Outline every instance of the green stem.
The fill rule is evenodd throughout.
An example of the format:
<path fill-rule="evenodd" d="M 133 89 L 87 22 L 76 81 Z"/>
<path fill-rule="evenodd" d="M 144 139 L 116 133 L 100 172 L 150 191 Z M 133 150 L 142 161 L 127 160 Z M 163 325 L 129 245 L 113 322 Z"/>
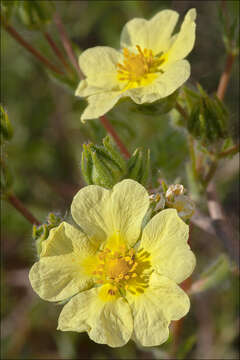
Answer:
<path fill-rule="evenodd" d="M 193 173 L 195 180 L 198 180 L 199 176 L 198 175 L 196 164 L 196 158 L 194 146 L 194 140 L 193 138 L 189 133 L 188 138 L 188 142 L 189 150 L 191 161 Z"/>

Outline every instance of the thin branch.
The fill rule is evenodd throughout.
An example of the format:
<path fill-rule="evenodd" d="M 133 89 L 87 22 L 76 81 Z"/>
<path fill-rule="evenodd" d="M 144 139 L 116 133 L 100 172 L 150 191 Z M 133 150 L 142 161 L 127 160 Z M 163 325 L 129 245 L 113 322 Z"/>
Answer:
<path fill-rule="evenodd" d="M 29 52 L 42 63 L 46 67 L 58 74 L 63 75 L 63 72 L 57 68 L 54 64 L 50 63 L 48 59 L 45 57 L 37 50 L 30 44 L 25 40 L 22 37 L 11 25 L 6 23 L 2 17 L 1 16 L 1 21 L 6 31 L 20 44 Z"/>
<path fill-rule="evenodd" d="M 126 158 L 130 158 L 130 154 L 125 146 L 122 142 L 118 135 L 111 124 L 107 119 L 105 116 L 101 116 L 100 119 L 100 120 L 102 124 L 106 130 L 114 139 L 119 148 L 122 153 Z"/>
<path fill-rule="evenodd" d="M 232 260 L 234 260 L 239 267 L 239 258 L 237 249 L 235 249 L 233 238 L 233 234 L 231 228 L 228 223 L 223 210 L 218 200 L 217 196 L 216 187 L 214 182 L 210 182 L 207 188 L 207 201 L 209 214 L 212 220 L 212 223 L 214 227 L 216 235 L 222 242 L 225 249 L 229 254 Z"/>
<path fill-rule="evenodd" d="M 188 118 L 188 115 L 184 108 L 177 102 L 176 101 L 175 107 L 177 111 L 178 109 L 178 111 L 183 117 L 187 122 Z"/>
<path fill-rule="evenodd" d="M 48 32 L 43 32 L 44 36 L 48 42 L 53 51 L 58 58 L 64 66 L 65 67 L 67 71 L 72 71 L 71 67 L 69 65 L 65 59 L 61 51 L 58 47 L 54 40 L 53 40 L 51 36 Z"/>
<path fill-rule="evenodd" d="M 64 26 L 60 17 L 58 13 L 56 11 L 54 18 L 54 20 L 58 29 L 62 43 L 67 54 L 72 64 L 77 71 L 81 79 L 82 77 L 83 79 L 83 75 L 78 64 L 78 62 L 72 47 L 71 42 L 68 36 Z"/>
<path fill-rule="evenodd" d="M 209 182 L 210 182 L 214 175 L 216 171 L 218 166 L 218 162 L 217 160 L 213 160 L 211 164 L 208 172 L 205 177 L 205 179 L 203 179 L 203 183 L 206 187 L 207 186 Z"/>
<path fill-rule="evenodd" d="M 40 225 L 41 224 L 31 213 L 16 196 L 12 194 L 8 194 L 6 200 L 13 205 L 18 212 L 19 212 L 32 224 Z"/>
<path fill-rule="evenodd" d="M 229 155 L 233 155 L 239 152 L 240 148 L 240 145 L 238 144 L 218 154 L 218 158 L 223 158 Z"/>
<path fill-rule="evenodd" d="M 230 52 L 227 56 L 226 62 L 225 64 L 225 68 L 220 78 L 219 84 L 217 90 L 217 97 L 221 100 L 223 100 L 225 94 L 230 78 L 230 76 L 233 64 L 235 59 L 235 55 L 231 53 Z"/>
<path fill-rule="evenodd" d="M 215 232 L 218 237 L 222 241 L 223 245 L 228 252 L 230 256 L 236 263 L 239 267 L 239 261 L 238 254 L 235 248 L 234 244 L 232 231 L 231 227 L 228 223 L 225 215 L 221 205 L 218 200 L 216 189 L 216 186 L 213 181 L 210 181 L 215 173 L 217 165 L 217 160 L 213 161 L 213 162 L 206 180 L 208 184 L 206 191 L 207 195 L 207 202 L 209 214 L 212 220 Z M 221 76 L 217 90 L 217 95 L 220 100 L 223 100 L 229 81 L 231 72 L 235 57 L 231 52 L 227 57 L 225 67 Z"/>

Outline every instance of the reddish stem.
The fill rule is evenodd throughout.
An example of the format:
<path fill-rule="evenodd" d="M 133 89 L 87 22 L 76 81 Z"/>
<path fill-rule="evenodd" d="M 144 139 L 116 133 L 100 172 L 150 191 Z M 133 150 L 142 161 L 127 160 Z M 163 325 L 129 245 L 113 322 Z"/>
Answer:
<path fill-rule="evenodd" d="M 11 194 L 10 193 L 7 197 L 7 199 L 15 208 L 17 210 L 32 224 L 40 225 L 40 223 L 25 207 L 22 203 L 15 195 Z"/>
<path fill-rule="evenodd" d="M 125 146 L 122 142 L 118 135 L 111 124 L 107 119 L 105 116 L 101 116 L 100 119 L 100 120 L 102 124 L 106 130 L 114 139 L 119 148 L 122 153 L 127 159 L 130 158 L 130 154 Z"/>
<path fill-rule="evenodd" d="M 44 32 L 44 35 L 46 39 L 51 47 L 53 51 L 57 56 L 64 66 L 68 71 L 70 70 L 71 72 L 71 69 L 69 65 L 66 61 L 61 51 L 56 44 L 48 32 Z"/>
<path fill-rule="evenodd" d="M 62 43 L 67 54 L 72 64 L 75 68 L 80 76 L 81 77 L 83 77 L 82 73 L 78 64 L 78 62 L 72 47 L 70 39 L 69 39 L 66 31 L 64 26 L 58 13 L 55 13 L 54 20 L 57 26 L 60 36 Z"/>
<path fill-rule="evenodd" d="M 54 64 L 50 63 L 49 60 L 42 55 L 25 40 L 21 37 L 21 36 L 12 26 L 8 24 L 1 18 L 2 23 L 7 32 L 20 44 L 29 52 L 33 55 L 48 68 L 58 74 L 63 75 L 63 72 L 57 68 Z"/>
<path fill-rule="evenodd" d="M 219 84 L 217 90 L 217 95 L 220 100 L 223 100 L 229 81 L 232 67 L 234 62 L 235 57 L 234 54 L 230 53 L 229 53 L 226 60 L 225 68 L 220 78 Z"/>
<path fill-rule="evenodd" d="M 233 155 L 237 153 L 238 151 L 239 153 L 239 144 L 236 145 L 218 154 L 218 157 L 221 158 L 225 157 L 229 155 Z"/>

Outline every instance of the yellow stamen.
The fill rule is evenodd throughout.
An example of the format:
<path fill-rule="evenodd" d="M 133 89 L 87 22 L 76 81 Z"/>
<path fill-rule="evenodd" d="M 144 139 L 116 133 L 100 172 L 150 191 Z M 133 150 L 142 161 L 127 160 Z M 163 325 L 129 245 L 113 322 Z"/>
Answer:
<path fill-rule="evenodd" d="M 139 52 L 135 53 L 131 52 L 126 48 L 123 49 L 123 54 L 124 58 L 123 60 L 123 64 L 119 63 L 117 65 L 118 68 L 117 73 L 118 79 L 119 81 L 128 82 L 127 88 L 132 87 L 143 86 L 148 84 L 152 82 L 157 75 L 155 74 L 163 71 L 160 67 L 164 61 L 164 56 L 163 58 L 162 53 L 156 56 L 154 56 L 151 49 L 146 49 L 142 50 L 140 46 L 136 44 L 137 51 Z M 129 87 L 129 83 L 131 84 Z"/>

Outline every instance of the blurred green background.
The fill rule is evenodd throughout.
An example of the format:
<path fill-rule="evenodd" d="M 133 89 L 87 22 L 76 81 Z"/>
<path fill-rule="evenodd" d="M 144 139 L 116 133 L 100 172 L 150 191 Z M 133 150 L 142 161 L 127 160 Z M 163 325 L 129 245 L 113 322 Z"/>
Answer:
<path fill-rule="evenodd" d="M 80 123 L 80 115 L 84 105 L 81 100 L 52 80 L 41 65 L 1 28 L 1 102 L 6 109 L 14 129 L 14 138 L 2 150 L 13 175 L 15 193 L 42 223 L 50 211 L 54 211 L 62 216 L 68 216 L 72 197 L 84 183 L 80 171 L 80 164 L 82 144 L 89 141 L 100 143 L 106 133 L 98 120 Z M 131 342 L 123 348 L 115 349 L 96 344 L 88 339 L 88 335 L 56 331 L 57 319 L 62 307 L 41 300 L 31 289 L 28 279 L 28 270 L 36 259 L 35 248 L 31 235 L 31 226 L 8 202 L 2 202 L 1 213 L 1 272 L 1 305 L 2 327 L 1 345 L 2 359 L 171 359 L 172 338 L 164 345 L 155 349 L 141 349 Z M 211 93 L 216 90 L 225 60 L 225 50 L 222 40 L 218 12 L 220 1 L 53 1 L 78 54 L 92 46 L 105 45 L 118 48 L 121 29 L 128 20 L 134 17 L 143 17 L 148 19 L 162 9 L 171 8 L 178 11 L 182 18 L 189 8 L 195 7 L 198 12 L 196 45 L 189 57 L 192 69 L 191 84 L 198 82 Z M 239 314 L 238 276 L 231 272 L 216 288 L 192 297 L 192 308 L 184 321 L 177 354 L 178 359 L 238 359 L 237 349 Z M 124 104 L 120 104 L 107 115 L 131 153 L 138 145 L 151 149 L 152 180 L 162 175 L 170 184 L 176 181 L 186 184 L 185 165 L 188 159 L 185 134 L 172 125 L 169 114 L 158 116 L 135 114 L 129 118 Z M 238 233 L 239 158 L 236 156 L 227 161 L 222 161 L 216 177 L 219 194 L 236 237 Z M 214 261 L 223 250 L 220 241 L 194 226 L 191 238 L 191 245 L 197 256 L 198 265 L 193 277 L 197 278 L 206 265 Z M 225 100 L 230 113 L 230 132 L 236 142 L 238 137 L 239 105 L 239 63 L 236 59 Z M 21 35 L 55 64 L 60 64 L 40 31 L 29 31 L 14 14 L 10 22 Z M 53 22 L 47 30 L 60 46 L 59 34 Z M 233 9 L 237 1 L 229 2 Z"/>

